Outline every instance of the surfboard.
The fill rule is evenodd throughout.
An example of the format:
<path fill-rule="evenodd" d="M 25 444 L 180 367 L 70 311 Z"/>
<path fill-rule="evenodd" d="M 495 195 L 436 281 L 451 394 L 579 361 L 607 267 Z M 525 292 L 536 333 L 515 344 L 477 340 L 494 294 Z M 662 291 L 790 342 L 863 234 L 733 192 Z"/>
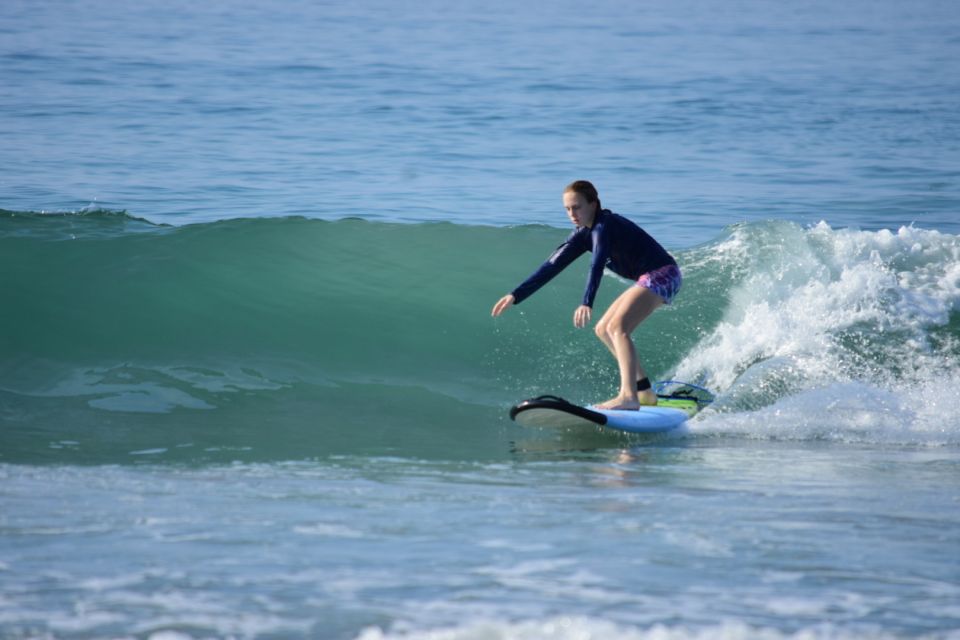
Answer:
<path fill-rule="evenodd" d="M 677 381 L 664 381 L 655 386 L 659 403 L 655 406 L 644 406 L 637 410 L 614 410 L 600 409 L 590 405 L 581 406 L 554 395 L 542 395 L 522 401 L 510 409 L 510 417 L 519 424 L 530 427 L 546 427 L 564 429 L 577 429 L 602 427 L 630 433 L 660 433 L 670 431 L 680 426 L 713 400 L 713 394 L 699 386 Z"/>

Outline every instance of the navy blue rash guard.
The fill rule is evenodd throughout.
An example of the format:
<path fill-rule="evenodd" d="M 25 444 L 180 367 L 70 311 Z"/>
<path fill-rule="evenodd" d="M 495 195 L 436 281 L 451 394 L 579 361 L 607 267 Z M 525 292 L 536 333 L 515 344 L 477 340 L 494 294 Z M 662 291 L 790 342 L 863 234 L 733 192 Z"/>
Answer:
<path fill-rule="evenodd" d="M 518 304 L 538 290 L 584 253 L 589 251 L 593 253 L 582 304 L 592 308 L 605 267 L 624 278 L 636 280 L 642 275 L 668 265 L 676 263 L 675 259 L 653 238 L 637 225 L 623 216 L 605 209 L 598 212 L 592 227 L 578 227 L 570 235 L 535 272 L 513 291 L 514 303 Z"/>

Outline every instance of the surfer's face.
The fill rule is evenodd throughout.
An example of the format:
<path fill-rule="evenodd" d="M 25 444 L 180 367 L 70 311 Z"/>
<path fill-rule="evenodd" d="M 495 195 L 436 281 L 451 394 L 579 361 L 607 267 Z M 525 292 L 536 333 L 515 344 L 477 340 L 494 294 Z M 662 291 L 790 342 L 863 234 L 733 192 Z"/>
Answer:
<path fill-rule="evenodd" d="M 584 196 L 574 191 L 568 191 L 563 194 L 563 199 L 564 207 L 570 220 L 578 227 L 591 227 L 593 223 L 596 213 L 596 203 L 588 203 Z"/>

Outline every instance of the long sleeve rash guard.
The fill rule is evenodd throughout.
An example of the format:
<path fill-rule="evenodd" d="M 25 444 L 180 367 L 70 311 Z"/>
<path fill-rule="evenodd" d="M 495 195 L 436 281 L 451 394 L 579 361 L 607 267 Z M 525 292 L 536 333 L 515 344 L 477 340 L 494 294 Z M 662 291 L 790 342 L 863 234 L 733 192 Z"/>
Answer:
<path fill-rule="evenodd" d="M 641 228 L 623 216 L 605 209 L 598 212 L 592 227 L 577 227 L 537 270 L 513 291 L 514 303 L 518 304 L 538 290 L 584 253 L 588 251 L 592 252 L 592 259 L 583 298 L 582 304 L 592 308 L 605 267 L 624 278 L 635 280 L 644 274 L 670 264 L 676 264 L 675 259 L 653 238 Z"/>

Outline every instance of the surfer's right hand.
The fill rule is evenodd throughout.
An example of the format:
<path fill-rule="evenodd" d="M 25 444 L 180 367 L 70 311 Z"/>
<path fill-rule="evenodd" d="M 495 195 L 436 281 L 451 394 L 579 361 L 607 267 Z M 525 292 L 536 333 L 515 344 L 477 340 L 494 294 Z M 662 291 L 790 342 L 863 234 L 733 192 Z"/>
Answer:
<path fill-rule="evenodd" d="M 491 314 L 493 318 L 498 316 L 509 307 L 514 304 L 515 300 L 513 294 L 507 294 L 497 301 L 493 308 Z"/>

